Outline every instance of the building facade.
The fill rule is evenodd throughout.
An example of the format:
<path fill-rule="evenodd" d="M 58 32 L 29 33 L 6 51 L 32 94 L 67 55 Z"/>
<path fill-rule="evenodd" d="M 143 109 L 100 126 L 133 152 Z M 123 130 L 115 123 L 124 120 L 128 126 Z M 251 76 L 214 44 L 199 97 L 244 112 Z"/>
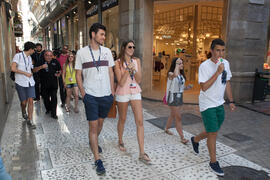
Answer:
<path fill-rule="evenodd" d="M 88 44 L 89 40 L 88 31 L 92 23 L 97 22 L 102 22 L 107 28 L 106 40 L 105 45 L 112 50 L 119 52 L 119 46 L 123 40 L 131 39 L 135 40 L 136 46 L 136 56 L 142 59 L 143 79 L 141 84 L 144 97 L 154 99 L 161 99 L 164 94 L 166 85 L 166 75 L 173 58 L 181 56 L 184 60 L 184 66 L 188 84 L 193 84 L 193 89 L 186 91 L 184 95 L 184 102 L 197 103 L 199 90 L 198 79 L 198 67 L 207 58 L 211 41 L 216 38 L 221 38 L 225 40 L 226 44 L 226 59 L 229 60 L 233 74 L 232 82 L 234 98 L 238 102 L 245 102 L 251 100 L 253 87 L 255 67 L 263 71 L 263 64 L 266 60 L 267 56 L 267 50 L 269 46 L 269 12 L 270 2 L 263 0 L 151 0 L 147 1 L 143 0 L 89 0 L 81 1 L 71 0 L 49 1 L 40 8 L 41 0 L 31 0 L 33 12 L 36 16 L 38 21 L 39 31 L 35 32 L 47 47 L 51 49 L 61 47 L 65 44 L 68 44 L 71 50 L 76 50 Z M 179 55 L 179 50 L 184 50 L 185 53 Z"/>
<path fill-rule="evenodd" d="M 0 120 L 0 136 L 1 138 L 3 128 L 6 121 L 9 109 L 11 104 L 14 91 L 14 84 L 12 81 L 9 77 L 10 71 L 10 67 L 12 60 L 13 57 L 15 53 L 15 42 L 14 29 L 15 31 L 16 29 L 18 34 L 20 34 L 19 28 L 15 29 L 14 28 L 14 26 L 13 21 L 15 16 L 13 16 L 17 11 L 17 1 L 0 1 L 0 115 L 1 113 Z"/>

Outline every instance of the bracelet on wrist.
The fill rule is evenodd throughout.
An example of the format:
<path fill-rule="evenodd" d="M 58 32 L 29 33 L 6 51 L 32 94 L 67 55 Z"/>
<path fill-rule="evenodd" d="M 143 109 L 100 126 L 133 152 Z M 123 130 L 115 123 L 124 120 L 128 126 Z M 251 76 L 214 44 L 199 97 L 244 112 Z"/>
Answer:
<path fill-rule="evenodd" d="M 229 104 L 235 104 L 235 101 L 229 101 Z"/>

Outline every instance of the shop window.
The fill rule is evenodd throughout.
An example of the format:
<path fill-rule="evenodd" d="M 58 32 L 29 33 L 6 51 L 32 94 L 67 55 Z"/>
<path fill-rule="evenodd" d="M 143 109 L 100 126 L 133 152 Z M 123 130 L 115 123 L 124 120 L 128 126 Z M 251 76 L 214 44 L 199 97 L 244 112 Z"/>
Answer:
<path fill-rule="evenodd" d="M 211 41 L 216 38 L 221 37 L 222 23 L 223 1 L 217 1 L 215 2 L 203 2 L 191 4 L 192 3 L 180 3 L 155 6 L 154 12 L 155 12 L 154 16 L 153 51 L 153 67 L 152 71 L 153 73 L 152 80 L 153 78 L 152 88 L 154 91 L 159 90 L 165 90 L 167 73 L 169 69 L 171 62 L 174 57 L 181 57 L 184 61 L 184 68 L 187 79 L 187 83 L 190 83 L 194 85 L 193 91 L 197 93 L 199 92 L 198 77 L 198 67 L 203 61 L 207 59 L 207 53 L 208 55 Z M 177 50 L 181 50 L 185 49 L 184 53 L 182 54 L 177 53 Z"/>

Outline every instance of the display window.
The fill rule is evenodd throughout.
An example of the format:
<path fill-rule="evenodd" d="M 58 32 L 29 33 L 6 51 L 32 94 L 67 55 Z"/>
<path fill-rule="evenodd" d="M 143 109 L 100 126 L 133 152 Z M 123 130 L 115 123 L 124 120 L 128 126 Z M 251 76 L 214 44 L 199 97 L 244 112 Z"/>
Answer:
<path fill-rule="evenodd" d="M 118 37 L 119 27 L 119 17 L 118 6 L 114 6 L 116 7 L 113 7 L 103 11 L 102 14 L 102 24 L 106 26 L 106 38 L 104 46 L 105 46 L 117 52 L 118 54 L 119 50 L 119 41 Z M 89 31 L 90 28 L 92 24 L 98 22 L 98 16 L 97 14 L 87 18 L 87 30 Z"/>
<path fill-rule="evenodd" d="M 223 0 L 218 0 L 216 1 L 199 1 L 196 3 L 190 3 L 190 1 L 179 3 L 155 3 L 154 6 L 153 39 L 153 58 L 152 91 L 160 91 L 164 93 L 167 81 L 167 74 L 173 58 L 180 57 L 184 63 L 184 69 L 187 84 L 192 84 L 193 88 L 184 93 L 198 94 L 200 89 L 198 82 L 198 69 L 200 64 L 208 58 L 209 54 L 210 43 L 213 39 L 223 37 L 222 31 L 223 25 Z"/>
<path fill-rule="evenodd" d="M 102 22 L 106 27 L 106 35 L 105 46 L 117 52 L 117 55 L 119 51 L 118 42 L 119 22 L 119 17 L 118 19 L 119 14 L 118 9 L 119 9 L 117 5 L 116 7 L 111 8 L 102 12 Z"/>

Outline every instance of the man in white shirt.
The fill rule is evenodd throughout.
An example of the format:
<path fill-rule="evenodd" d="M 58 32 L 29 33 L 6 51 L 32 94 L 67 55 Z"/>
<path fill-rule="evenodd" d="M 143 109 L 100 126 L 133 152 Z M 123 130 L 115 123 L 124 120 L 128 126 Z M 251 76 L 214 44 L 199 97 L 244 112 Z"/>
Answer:
<path fill-rule="evenodd" d="M 111 51 L 107 48 L 102 46 L 104 42 L 106 29 L 103 25 L 98 23 L 94 23 L 90 28 L 89 32 L 90 40 L 90 45 L 82 48 L 77 52 L 76 59 L 75 67 L 76 71 L 76 78 L 79 89 L 82 96 L 85 107 L 86 116 L 89 123 L 89 134 L 90 146 L 92 151 L 94 155 L 95 161 L 96 171 L 98 175 L 102 175 L 106 172 L 103 163 L 100 159 L 99 155 L 102 151 L 101 147 L 98 144 L 98 136 L 102 129 L 104 118 L 108 117 L 107 116 L 113 101 L 114 89 L 114 76 L 112 68 L 114 66 L 114 62 Z M 83 81 L 81 80 L 83 75 Z"/>
<path fill-rule="evenodd" d="M 11 72 L 12 70 L 15 74 L 15 84 L 16 88 L 21 104 L 21 109 L 23 118 L 27 121 L 27 124 L 33 129 L 37 128 L 36 127 L 32 122 L 33 116 L 33 98 L 35 98 L 35 80 L 34 82 L 32 71 L 33 67 L 31 55 L 35 52 L 34 50 L 36 46 L 35 45 L 34 43 L 30 42 L 26 42 L 24 45 L 24 51 L 19 53 L 15 54 L 11 67 Z M 27 111 L 28 109 L 28 115 L 26 112 L 26 107 L 28 106 Z"/>
<path fill-rule="evenodd" d="M 230 80 L 232 76 L 230 69 L 229 63 L 227 60 L 223 59 L 225 51 L 225 44 L 223 40 L 219 39 L 214 39 L 211 44 L 211 49 L 212 57 L 201 64 L 199 68 L 199 82 L 201 88 L 199 98 L 199 105 L 205 129 L 205 131 L 200 134 L 196 136 L 191 138 L 193 149 L 198 155 L 199 151 L 199 141 L 203 139 L 207 138 L 207 144 L 210 157 L 210 161 L 209 166 L 212 171 L 216 174 L 220 176 L 224 176 L 224 172 L 220 167 L 218 162 L 216 159 L 216 140 L 217 134 L 225 118 L 225 114 L 223 105 L 225 101 L 224 100 L 224 96 L 225 90 L 228 100 L 229 98 L 229 104 L 231 111 L 235 110 L 235 106 L 232 95 Z"/>

